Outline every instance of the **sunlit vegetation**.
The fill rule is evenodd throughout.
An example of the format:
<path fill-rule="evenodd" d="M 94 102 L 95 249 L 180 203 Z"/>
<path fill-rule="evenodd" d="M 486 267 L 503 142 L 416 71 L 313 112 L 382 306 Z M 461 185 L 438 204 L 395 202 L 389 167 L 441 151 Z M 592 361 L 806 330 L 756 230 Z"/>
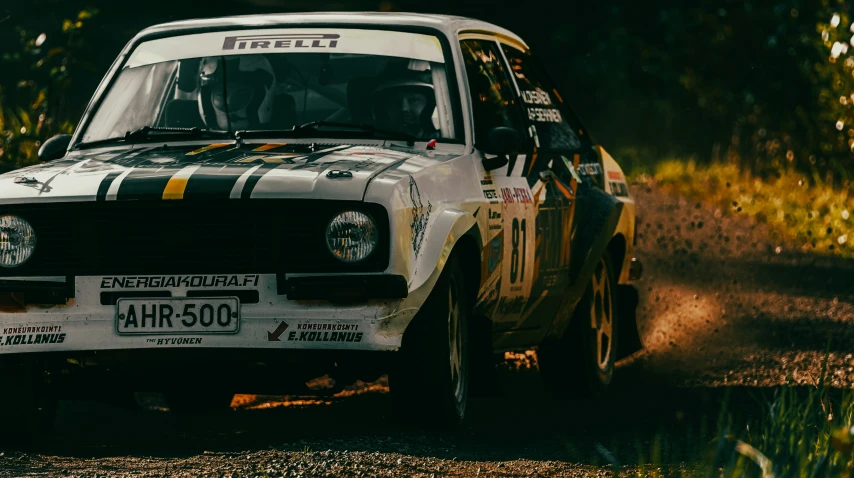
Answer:
<path fill-rule="evenodd" d="M 610 468 L 614 476 L 663 477 L 779 478 L 784 477 L 841 477 L 854 475 L 854 392 L 826 387 L 827 367 L 807 386 L 797 385 L 790 379 L 788 385 L 772 388 L 722 388 L 708 390 L 716 403 L 713 410 L 692 419 L 690 423 L 698 423 L 699 427 L 686 426 L 681 433 L 660 432 L 646 441 L 636 440 L 633 451 L 600 449 L 599 453 L 606 462 L 597 461 L 597 465 Z M 636 459 L 621 464 L 615 456 L 621 451 L 626 460 Z"/>
<path fill-rule="evenodd" d="M 762 406 L 762 414 L 753 419 L 740 423 L 727 414 L 723 415 L 719 424 L 721 431 L 716 449 L 715 461 L 724 471 L 724 476 L 754 476 L 771 477 L 794 476 L 849 476 L 854 470 L 852 450 L 852 415 L 854 411 L 854 396 L 850 393 L 838 393 L 820 385 L 809 389 L 797 388 L 781 388 L 771 393 L 757 393 L 756 398 Z M 731 449 L 724 444 L 735 442 Z M 730 407 L 738 407 L 737 403 L 730 403 Z"/>
<path fill-rule="evenodd" d="M 822 183 L 812 184 L 806 175 L 792 170 L 782 171 L 765 179 L 761 179 L 741 170 L 734 164 L 697 165 L 694 161 L 666 160 L 651 168 L 651 173 L 640 172 L 634 175 L 636 182 L 653 182 L 666 191 L 717 204 L 720 214 L 745 215 L 768 224 L 782 237 L 786 237 L 798 244 L 801 250 L 826 254 L 839 254 L 846 257 L 854 257 L 854 248 L 850 243 L 854 238 L 854 197 L 850 196 L 847 188 L 833 188 Z M 774 249 L 779 253 L 786 247 L 779 243 Z"/>
<path fill-rule="evenodd" d="M 55 22 L 43 22 L 39 25 L 29 25 L 7 17 L 0 25 L 2 32 L 3 45 L 0 49 L 0 172 L 37 163 L 37 152 L 42 142 L 55 134 L 72 133 L 79 114 L 80 98 L 72 87 L 81 82 L 88 88 L 94 68 L 82 53 L 84 49 L 83 32 L 86 24 L 98 13 L 96 9 L 83 9 L 72 17 Z"/>

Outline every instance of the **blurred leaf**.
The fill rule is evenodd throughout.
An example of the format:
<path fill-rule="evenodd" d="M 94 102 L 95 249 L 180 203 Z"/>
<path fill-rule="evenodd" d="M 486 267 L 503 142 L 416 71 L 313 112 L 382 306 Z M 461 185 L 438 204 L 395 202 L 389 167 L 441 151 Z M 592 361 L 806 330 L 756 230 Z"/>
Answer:
<path fill-rule="evenodd" d="M 852 443 L 852 439 L 849 428 L 841 427 L 834 430 L 831 434 L 830 441 L 835 450 L 846 454 L 850 454 L 854 448 L 854 443 Z"/>

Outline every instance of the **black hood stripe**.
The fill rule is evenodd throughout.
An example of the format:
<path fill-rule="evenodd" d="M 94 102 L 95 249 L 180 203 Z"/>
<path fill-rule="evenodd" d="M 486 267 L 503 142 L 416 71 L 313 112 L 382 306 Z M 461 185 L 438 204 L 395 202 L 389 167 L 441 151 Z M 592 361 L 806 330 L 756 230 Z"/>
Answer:
<path fill-rule="evenodd" d="M 96 201 L 105 201 L 110 186 L 115 179 L 122 174 L 122 171 L 113 171 L 108 174 L 101 182 L 98 189 L 96 196 Z"/>
<path fill-rule="evenodd" d="M 252 192 L 260 179 L 272 170 L 281 166 L 280 164 L 272 163 L 264 163 L 247 178 L 240 196 L 243 199 L 250 199 Z"/>
<path fill-rule="evenodd" d="M 231 165 L 227 166 L 203 166 L 196 171 L 190 178 L 184 192 L 185 199 L 197 199 L 201 198 L 210 199 L 228 199 L 231 193 L 240 177 L 251 169 L 254 165 Z"/>
<path fill-rule="evenodd" d="M 132 169 L 126 169 L 117 177 L 113 180 L 108 189 L 106 197 L 106 201 L 113 201 L 118 200 L 118 193 L 122 183 L 134 170 Z"/>
<path fill-rule="evenodd" d="M 237 181 L 233 187 L 229 196 L 230 199 L 240 199 L 243 190 L 248 179 L 255 171 L 261 167 L 261 163 L 253 166 L 239 177 Z"/>
<path fill-rule="evenodd" d="M 100 201 L 153 199 L 190 199 L 251 198 L 262 177 L 274 170 L 296 170 L 311 171 L 321 176 L 328 168 L 343 168 L 354 171 L 382 169 L 386 161 L 406 154 L 378 147 L 367 147 L 342 144 L 323 144 L 320 150 L 314 149 L 320 145 L 302 144 L 297 145 L 275 144 L 236 145 L 219 143 L 202 147 L 168 147 L 162 146 L 95 152 L 78 165 L 81 169 L 104 170 L 102 179 L 96 183 L 95 200 Z M 97 168 L 82 166 L 88 158 Z"/>
<path fill-rule="evenodd" d="M 344 146 L 339 146 L 320 151 L 316 153 L 308 155 L 304 163 L 295 165 L 291 163 L 289 164 L 265 163 L 251 174 L 246 181 L 240 195 L 241 199 L 249 199 L 257 184 L 262 177 L 274 169 L 299 169 L 304 166 L 310 164 L 314 161 L 328 155 L 352 147 L 348 145 Z"/>
<path fill-rule="evenodd" d="M 133 170 L 120 184 L 117 196 L 117 200 L 133 200 L 151 198 L 155 197 L 161 198 L 166 187 L 172 177 L 183 169 L 139 167 Z"/>

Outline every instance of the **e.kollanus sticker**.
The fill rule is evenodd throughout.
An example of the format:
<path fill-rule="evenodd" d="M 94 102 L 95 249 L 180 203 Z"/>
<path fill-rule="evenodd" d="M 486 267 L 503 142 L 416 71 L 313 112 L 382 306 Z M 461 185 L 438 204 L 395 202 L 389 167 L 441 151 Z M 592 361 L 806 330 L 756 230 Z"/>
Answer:
<path fill-rule="evenodd" d="M 3 334 L 0 338 L 0 346 L 32 345 L 39 344 L 59 344 L 63 343 L 66 337 L 66 333 L 61 332 L 62 326 L 30 326 L 26 327 L 15 327 L 3 328 Z"/>
<path fill-rule="evenodd" d="M 292 342 L 358 343 L 362 341 L 364 334 L 360 329 L 360 324 L 356 323 L 326 322 L 318 322 L 298 323 L 293 327 L 285 321 L 280 321 L 273 331 L 267 331 L 267 342 L 279 342 L 283 341 Z"/>

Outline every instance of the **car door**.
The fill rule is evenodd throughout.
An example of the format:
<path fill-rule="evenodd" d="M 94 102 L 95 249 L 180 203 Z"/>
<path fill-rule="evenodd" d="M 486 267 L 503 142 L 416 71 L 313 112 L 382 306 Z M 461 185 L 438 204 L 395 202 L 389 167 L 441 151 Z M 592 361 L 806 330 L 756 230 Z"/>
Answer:
<path fill-rule="evenodd" d="M 489 257 L 484 261 L 485 269 L 482 274 L 485 280 L 495 280 L 491 290 L 494 295 L 479 312 L 491 317 L 496 333 L 516 329 L 520 323 L 530 296 L 534 278 L 535 258 L 534 254 L 536 210 L 534 198 L 524 173 L 527 155 L 510 155 L 508 165 L 491 171 L 484 171 L 481 181 L 484 197 L 490 202 L 486 214 Z M 461 34 L 460 42 L 469 88 L 472 108 L 475 142 L 484 137 L 493 127 L 502 126 L 516 129 L 524 140 L 524 151 L 531 150 L 530 138 L 525 128 L 517 95 L 499 44 L 494 37 L 478 34 Z"/>
<path fill-rule="evenodd" d="M 575 212 L 579 187 L 588 187 L 603 180 L 598 154 L 586 131 L 571 111 L 530 50 L 505 42 L 501 46 L 509 71 L 532 145 L 521 173 L 533 195 L 535 211 L 535 226 L 530 228 L 535 232 L 535 261 L 529 299 L 515 327 L 521 329 L 545 331 L 559 311 L 571 283 L 570 266 L 572 259 L 572 238 L 576 229 Z"/>

